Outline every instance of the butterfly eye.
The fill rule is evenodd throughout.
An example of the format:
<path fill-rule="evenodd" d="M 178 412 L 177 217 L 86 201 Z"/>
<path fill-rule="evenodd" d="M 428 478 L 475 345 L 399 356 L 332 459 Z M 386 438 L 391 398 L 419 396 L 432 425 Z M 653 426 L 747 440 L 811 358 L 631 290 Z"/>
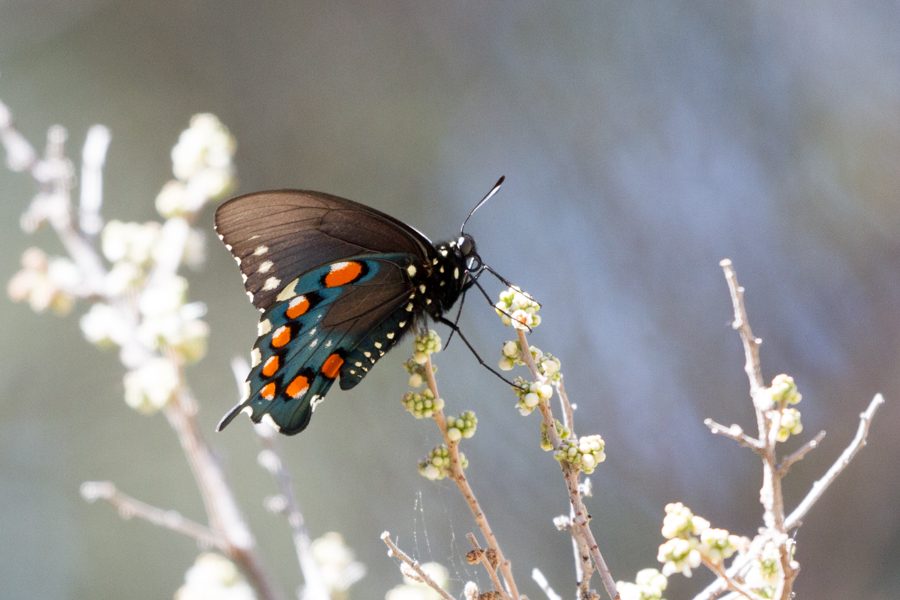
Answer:
<path fill-rule="evenodd" d="M 473 238 L 467 234 L 463 234 L 457 239 L 457 244 L 463 257 L 468 257 L 475 253 L 475 242 Z"/>

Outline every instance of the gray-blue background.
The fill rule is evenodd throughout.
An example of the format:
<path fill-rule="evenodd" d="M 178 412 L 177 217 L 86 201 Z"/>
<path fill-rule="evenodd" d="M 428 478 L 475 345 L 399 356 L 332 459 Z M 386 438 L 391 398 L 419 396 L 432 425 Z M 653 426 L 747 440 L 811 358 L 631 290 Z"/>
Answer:
<path fill-rule="evenodd" d="M 718 260 L 733 258 L 763 350 L 764 375 L 791 373 L 801 386 L 804 437 L 827 428 L 825 444 L 796 466 L 786 484 L 787 505 L 794 506 L 853 436 L 858 414 L 877 390 L 889 399 L 871 431 L 870 443 L 807 519 L 798 539 L 800 598 L 896 598 L 900 593 L 900 530 L 898 460 L 900 328 L 900 7 L 897 3 L 769 2 L 280 2 L 8 0 L 0 4 L 0 97 L 13 109 L 20 128 L 38 145 L 53 122 L 70 129 L 70 153 L 77 156 L 87 127 L 99 121 L 113 130 L 106 176 L 105 217 L 127 220 L 155 219 L 152 199 L 170 175 L 169 149 L 195 112 L 215 112 L 237 137 L 240 192 L 279 187 L 318 189 L 365 202 L 405 220 L 435 239 L 453 236 L 465 214 L 502 173 L 508 177 L 502 193 L 469 224 L 485 261 L 541 299 L 544 321 L 533 342 L 561 357 L 581 434 L 602 433 L 610 458 L 595 474 L 594 527 L 615 578 L 628 579 L 655 560 L 664 503 L 681 500 L 720 527 L 751 536 L 760 523 L 758 459 L 729 441 L 707 434 L 702 418 L 754 427 L 741 353 Z M 125 406 L 118 360 L 84 343 L 74 317 L 39 316 L 4 299 L 0 305 L 0 598 L 170 598 L 198 551 L 191 541 L 80 500 L 77 486 L 86 479 L 108 479 L 140 499 L 202 520 L 202 505 L 173 434 L 162 417 L 145 418 Z M 446 563 L 459 582 L 481 574 L 460 560 L 473 526 L 452 483 L 430 484 L 415 473 L 415 462 L 439 441 L 433 427 L 414 421 L 400 408 L 409 344 L 393 353 L 352 393 L 332 391 L 308 431 L 284 444 L 312 533 L 340 530 L 370 569 L 353 597 L 378 598 L 400 578 L 377 535 L 389 528 L 418 558 Z M 482 369 L 458 342 L 437 359 L 449 413 L 472 407 L 479 416 L 479 434 L 466 445 L 470 477 L 513 564 L 522 592 L 541 598 L 528 573 L 538 565 L 561 594 L 572 595 L 570 541 L 549 522 L 567 506 L 558 466 L 537 447 L 537 417 L 520 418 L 508 389 Z M 245 421 L 213 436 L 213 425 L 237 398 L 227 361 L 253 344 L 256 314 L 243 295 L 235 264 L 210 234 L 208 267 L 191 278 L 191 297 L 209 304 L 210 355 L 188 373 L 201 404 L 200 420 L 222 453 L 266 559 L 286 591 L 301 582 L 286 526 L 259 506 L 275 485 L 255 464 L 256 443 Z M 10 279 L 26 246 L 60 250 L 49 232 L 29 238 L 18 230 L 18 218 L 34 191 L 27 177 L 0 172 L 1 280 Z M 473 296 L 460 323 L 492 363 L 510 332 Z M 667 598 L 682 598 L 709 579 L 702 571 L 689 581 L 674 577 Z"/>

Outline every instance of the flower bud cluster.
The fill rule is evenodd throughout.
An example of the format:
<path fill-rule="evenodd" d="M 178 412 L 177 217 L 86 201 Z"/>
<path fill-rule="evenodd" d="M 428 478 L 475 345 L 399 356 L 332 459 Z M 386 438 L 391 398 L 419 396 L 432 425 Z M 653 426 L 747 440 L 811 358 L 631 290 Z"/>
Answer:
<path fill-rule="evenodd" d="M 781 575 L 781 567 L 778 552 L 774 543 L 770 541 L 765 546 L 758 559 L 752 562 L 749 570 L 745 577 L 745 585 L 762 598 L 773 598 Z"/>
<path fill-rule="evenodd" d="M 798 409 L 789 406 L 799 403 L 802 398 L 792 377 L 785 374 L 780 374 L 774 378 L 770 387 L 758 393 L 755 399 L 758 408 L 766 411 L 772 426 L 775 430 L 775 434 L 777 442 L 784 442 L 792 435 L 799 434 L 802 430 L 801 415 Z"/>
<path fill-rule="evenodd" d="M 475 432 L 477 423 L 477 419 L 473 411 L 467 411 L 456 417 L 449 416 L 446 418 L 447 428 L 447 436 L 451 441 L 456 442 L 463 438 L 472 438 Z"/>
<path fill-rule="evenodd" d="M 517 377 L 514 381 L 517 387 L 513 388 L 514 392 L 519 399 L 516 405 L 522 415 L 527 416 L 537 407 L 541 400 L 546 400 L 552 397 L 553 391 L 553 387 L 546 383 L 530 382 L 521 377 Z"/>
<path fill-rule="evenodd" d="M 634 583 L 621 581 L 616 584 L 621 600 L 664 600 L 662 594 L 667 586 L 667 578 L 659 570 L 651 568 L 641 570 L 637 574 Z"/>
<path fill-rule="evenodd" d="M 541 448 L 545 451 L 553 450 L 553 446 L 548 433 L 546 423 L 542 421 L 541 426 Z M 563 440 L 570 438 L 572 434 L 571 430 L 564 426 L 559 420 L 555 420 L 555 428 L 560 439 Z"/>
<path fill-rule="evenodd" d="M 443 399 L 439 398 L 435 399 L 433 394 L 430 389 L 426 389 L 421 392 L 415 392 L 411 391 L 404 395 L 402 401 L 403 406 L 417 419 L 426 418 L 431 418 L 435 412 L 442 409 L 444 405 Z"/>
<path fill-rule="evenodd" d="M 605 460 L 606 456 L 604 450 L 605 443 L 600 435 L 592 435 L 579 438 L 569 437 L 562 439 L 560 446 L 553 455 L 556 460 L 567 463 L 587 474 L 592 473 L 596 466 Z"/>
<path fill-rule="evenodd" d="M 421 387 L 426 382 L 427 378 L 424 365 L 417 363 L 413 357 L 401 364 L 410 375 L 409 382 L 410 387 L 415 388 Z M 437 373 L 438 367 L 433 364 L 432 369 L 433 373 Z"/>
<path fill-rule="evenodd" d="M 431 480 L 440 480 L 452 474 L 451 465 L 450 452 L 447 446 L 443 444 L 434 448 L 428 457 L 418 463 L 418 470 L 421 475 Z M 467 468 L 468 463 L 463 453 L 459 453 L 460 464 L 463 469 Z"/>
<path fill-rule="evenodd" d="M 549 353 L 545 353 L 535 346 L 530 346 L 529 350 L 536 365 L 539 373 L 551 382 L 558 382 L 561 378 L 560 372 L 561 364 L 558 358 L 554 357 Z M 521 354 L 522 350 L 520 342 L 516 340 L 511 340 L 504 343 L 501 353 L 501 358 L 498 365 L 501 370 L 506 371 L 513 369 L 517 365 L 521 366 L 525 364 Z"/>
<path fill-rule="evenodd" d="M 693 514 L 690 509 L 679 502 L 668 504 L 665 508 L 666 514 L 662 529 L 662 535 L 669 540 L 659 547 L 658 560 L 664 563 L 662 573 L 667 576 L 673 573 L 681 573 L 688 577 L 692 576 L 691 570 L 699 566 L 704 559 L 717 564 L 745 548 L 748 540 L 739 536 L 730 534 L 727 530 L 711 528 L 709 521 Z"/>
<path fill-rule="evenodd" d="M 774 411 L 773 422 L 772 426 L 778 428 L 776 438 L 778 442 L 784 442 L 788 440 L 791 435 L 799 434 L 803 429 L 800 412 L 794 408 L 786 408 L 781 411 Z"/>
<path fill-rule="evenodd" d="M 499 300 L 495 305 L 495 309 L 505 326 L 511 325 L 518 329 L 530 329 L 540 325 L 541 317 L 536 314 L 541 308 L 529 295 L 514 285 L 500 294 Z"/>
<path fill-rule="evenodd" d="M 7 291 L 9 298 L 15 302 L 28 302 L 34 312 L 41 313 L 49 309 L 60 315 L 64 315 L 71 311 L 75 299 L 74 291 L 82 281 L 82 272 L 71 259 L 58 257 L 50 258 L 38 248 L 30 248 L 23 253 L 21 261 L 23 269 L 16 273 L 8 284 Z"/>
<path fill-rule="evenodd" d="M 441 351 L 441 340 L 437 333 L 433 330 L 429 329 L 426 334 L 417 335 L 414 341 L 414 352 L 413 359 L 417 364 L 422 365 L 426 363 L 430 355 Z"/>
<path fill-rule="evenodd" d="M 165 218 L 187 215 L 199 211 L 207 201 L 224 196 L 233 188 L 235 181 L 232 159 L 236 149 L 236 142 L 228 130 L 213 114 L 196 114 L 191 120 L 189 128 L 183 131 L 171 154 L 175 179 L 167 183 L 156 198 L 157 211 Z"/>

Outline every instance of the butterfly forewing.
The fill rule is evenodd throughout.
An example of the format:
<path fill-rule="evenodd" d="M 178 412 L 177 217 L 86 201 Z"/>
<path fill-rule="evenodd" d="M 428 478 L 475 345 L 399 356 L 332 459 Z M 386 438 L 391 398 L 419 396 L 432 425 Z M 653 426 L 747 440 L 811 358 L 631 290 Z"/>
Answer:
<path fill-rule="evenodd" d="M 381 212 L 353 201 L 322 193 L 307 191 L 282 190 L 250 194 L 230 200 L 217 208 L 215 220 L 217 233 L 235 257 L 245 278 L 245 287 L 254 305 L 262 311 L 270 307 L 283 286 L 296 277 L 323 264 L 367 254 L 406 253 L 425 259 L 433 256 L 434 248 L 429 240 L 412 228 Z"/>

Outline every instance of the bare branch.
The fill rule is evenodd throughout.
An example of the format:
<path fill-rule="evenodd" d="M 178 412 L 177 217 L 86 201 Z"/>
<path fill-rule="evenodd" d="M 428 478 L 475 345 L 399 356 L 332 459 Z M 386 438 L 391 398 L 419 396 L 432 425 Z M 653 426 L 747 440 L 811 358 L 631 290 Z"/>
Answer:
<path fill-rule="evenodd" d="M 734 440 L 743 446 L 747 447 L 758 452 L 763 449 L 763 445 L 759 440 L 747 436 L 739 425 L 733 424 L 729 427 L 722 425 L 707 417 L 703 422 L 710 430 L 713 434 L 726 436 Z"/>
<path fill-rule="evenodd" d="M 778 466 L 776 474 L 780 478 L 786 476 L 791 466 L 795 463 L 803 459 L 808 452 L 818 447 L 824 437 L 826 433 L 823 429 L 812 439 L 807 442 L 791 455 L 782 460 L 782 463 Z"/>
<path fill-rule="evenodd" d="M 860 416 L 860 422 L 855 437 L 834 463 L 828 470 L 824 476 L 814 483 L 809 493 L 786 519 L 784 526 L 786 531 L 798 526 L 806 514 L 857 453 L 866 443 L 866 439 L 870 425 L 878 408 L 885 402 L 884 397 L 879 393 L 874 396 L 867 408 Z"/>
<path fill-rule="evenodd" d="M 388 530 L 382 533 L 381 538 L 389 549 L 389 556 L 395 556 L 412 569 L 419 578 L 430 587 L 436 591 L 440 596 L 446 600 L 455 600 L 452 596 L 441 587 L 422 569 L 417 561 L 411 558 L 395 545 L 391 539 Z"/>
<path fill-rule="evenodd" d="M 166 528 L 196 540 L 201 547 L 214 548 L 220 551 L 226 551 L 227 545 L 222 535 L 210 528 L 186 518 L 176 511 L 172 510 L 165 510 L 140 501 L 119 491 L 113 483 L 107 481 L 101 482 L 89 482 L 82 483 L 80 490 L 82 497 L 89 502 L 93 502 L 99 499 L 105 500 L 115 507 L 123 518 L 128 519 L 138 517 L 155 525 Z"/>

